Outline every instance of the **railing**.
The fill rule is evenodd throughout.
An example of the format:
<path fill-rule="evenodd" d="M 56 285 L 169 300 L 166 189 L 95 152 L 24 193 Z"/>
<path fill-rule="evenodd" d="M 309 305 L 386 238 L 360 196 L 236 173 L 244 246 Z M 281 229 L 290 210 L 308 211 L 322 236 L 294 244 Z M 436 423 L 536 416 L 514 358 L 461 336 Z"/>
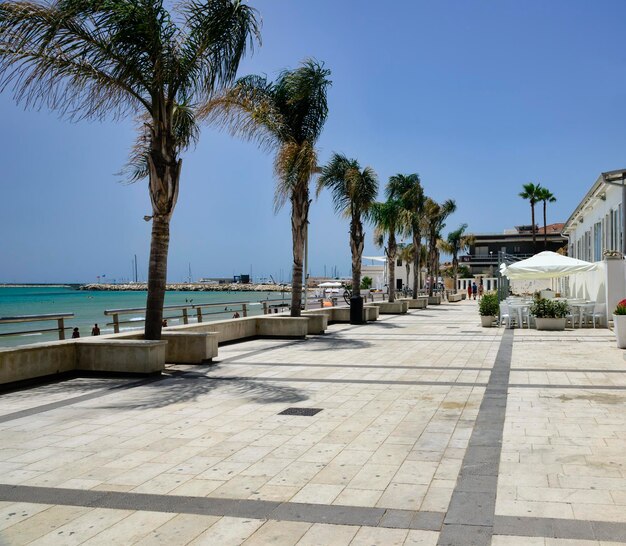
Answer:
<path fill-rule="evenodd" d="M 9 324 L 31 322 L 51 321 L 56 320 L 57 322 L 57 327 L 53 328 L 46 328 L 30 330 L 5 332 L 0 333 L 0 336 L 10 336 L 57 331 L 60 340 L 65 340 L 65 330 L 72 328 L 70 327 L 65 327 L 65 319 L 74 317 L 74 313 L 60 313 L 58 314 L 25 315 L 10 317 L 0 317 L 0 324 Z"/>
<path fill-rule="evenodd" d="M 257 302 L 247 301 L 231 301 L 215 303 L 164 306 L 163 311 L 163 317 L 164 321 L 175 319 L 182 319 L 183 324 L 189 324 L 190 317 L 194 317 L 198 323 L 202 323 L 205 317 L 213 315 L 221 315 L 241 312 L 241 317 L 248 317 L 252 307 L 261 306 L 263 310 L 263 314 L 269 314 L 274 306 L 281 307 L 288 306 L 285 299 L 271 299 Z M 145 317 L 137 318 L 133 320 L 120 320 L 120 316 L 139 313 L 145 313 L 146 309 L 142 308 L 128 308 L 105 310 L 104 315 L 112 317 L 112 322 L 105 324 L 108 326 L 113 326 L 114 333 L 119 333 L 121 324 L 132 324 L 145 321 Z M 213 309 L 224 307 L 224 310 L 213 310 Z M 180 314 L 170 314 L 170 312 L 178 312 L 179 310 Z"/>

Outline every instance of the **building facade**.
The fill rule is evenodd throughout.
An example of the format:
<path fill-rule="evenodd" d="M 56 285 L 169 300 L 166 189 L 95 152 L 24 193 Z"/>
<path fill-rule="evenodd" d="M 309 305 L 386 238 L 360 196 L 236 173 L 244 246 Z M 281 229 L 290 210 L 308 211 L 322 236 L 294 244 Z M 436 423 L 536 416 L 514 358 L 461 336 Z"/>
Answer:
<path fill-rule="evenodd" d="M 622 188 L 607 183 L 601 174 L 576 208 L 565 224 L 563 232 L 568 238 L 568 255 L 582 260 L 594 262 L 602 260 L 605 251 L 619 251 L 623 248 L 622 209 Z"/>
<path fill-rule="evenodd" d="M 544 242 L 544 228 L 535 227 L 536 246 L 533 245 L 532 226 L 517 226 L 512 229 L 508 229 L 499 234 L 478 234 L 474 236 L 474 243 L 470 245 L 468 254 L 459 258 L 460 265 L 468 266 L 472 275 L 486 275 L 493 278 L 498 269 L 499 252 L 518 259 L 524 259 L 544 250 L 557 251 L 567 245 L 567 238 L 562 234 L 563 224 L 557 223 L 546 226 L 547 238 L 547 246 Z"/>

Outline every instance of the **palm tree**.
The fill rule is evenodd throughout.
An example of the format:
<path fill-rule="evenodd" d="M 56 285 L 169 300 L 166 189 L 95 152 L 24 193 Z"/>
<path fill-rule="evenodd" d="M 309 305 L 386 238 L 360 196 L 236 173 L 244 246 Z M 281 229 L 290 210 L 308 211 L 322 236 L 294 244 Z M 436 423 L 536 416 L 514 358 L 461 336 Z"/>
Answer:
<path fill-rule="evenodd" d="M 413 298 L 417 298 L 419 287 L 419 276 L 422 238 L 422 223 L 424 211 L 425 197 L 418 173 L 404 175 L 400 174 L 390 177 L 387 187 L 387 196 L 395 199 L 399 199 L 403 210 L 403 233 L 412 237 L 412 243 L 415 250 L 413 257 Z"/>
<path fill-rule="evenodd" d="M 454 292 L 457 292 L 458 258 L 459 253 L 468 247 L 474 240 L 474 235 L 464 233 L 468 226 L 465 222 L 455 230 L 449 233 L 446 240 L 441 240 L 440 249 L 452 256 L 452 274 L 454 281 Z"/>
<path fill-rule="evenodd" d="M 519 196 L 529 201 L 531 208 L 531 214 L 533 246 L 533 249 L 536 253 L 536 237 L 535 204 L 542 199 L 540 197 L 542 188 L 540 184 L 528 183 L 523 185 L 523 191 L 519 193 Z"/>
<path fill-rule="evenodd" d="M 234 86 L 212 101 L 203 112 L 210 120 L 228 127 L 231 133 L 256 142 L 263 148 L 274 150 L 276 154 L 274 163 L 275 173 L 278 180 L 275 193 L 275 210 L 279 211 L 288 199 L 291 203 L 291 219 L 293 260 L 291 316 L 297 317 L 301 315 L 302 295 L 303 258 L 310 202 L 309 195 L 309 185 L 313 174 L 318 171 L 315 145 L 321 134 L 328 113 L 327 90 L 331 83 L 329 79 L 330 71 L 324 68 L 323 64 L 313 60 L 305 60 L 299 68 L 282 72 L 275 82 L 268 82 L 266 77 L 253 75 L 239 79 Z"/>
<path fill-rule="evenodd" d="M 335 153 L 327 165 L 322 168 L 317 187 L 318 196 L 324 187 L 332 191 L 332 197 L 336 211 L 350 218 L 350 242 L 352 262 L 352 284 L 353 296 L 360 297 L 361 277 L 361 264 L 365 237 L 362 219 L 367 216 L 373 204 L 378 192 L 378 181 L 376 173 L 369 167 L 361 168 L 357 160 L 348 158 L 344 155 Z"/>
<path fill-rule="evenodd" d="M 387 258 L 388 270 L 388 298 L 389 302 L 395 302 L 395 264 L 397 249 L 396 235 L 398 231 L 401 219 L 402 207 L 398 200 L 389 198 L 386 202 L 378 202 L 373 204 L 371 208 L 370 216 L 375 226 L 374 241 L 377 246 L 383 247 L 385 238 L 387 238 L 387 243 L 385 247 L 385 253 Z"/>
<path fill-rule="evenodd" d="M 544 246 L 546 250 L 548 245 L 547 240 L 547 202 L 552 203 L 556 202 L 556 197 L 552 194 L 550 190 L 544 187 L 541 187 L 538 194 L 539 201 L 543 201 L 543 213 L 544 235 Z"/>
<path fill-rule="evenodd" d="M 423 221 L 428 242 L 428 267 L 430 280 L 429 285 L 429 295 L 432 295 L 434 282 L 433 275 L 438 279 L 438 250 L 437 245 L 438 241 L 441 237 L 441 232 L 445 226 L 445 219 L 456 210 L 456 204 L 454 200 L 447 200 L 441 204 L 436 202 L 430 198 L 426 198 L 424 209 L 424 219 Z"/>
<path fill-rule="evenodd" d="M 63 0 L 44 2 L 18 1 L 0 3 L 0 87 L 11 86 L 17 101 L 31 107 L 48 106 L 71 120 L 137 117 L 139 137 L 131 155 L 128 171 L 132 181 L 147 178 L 152 210 L 152 227 L 145 332 L 145 339 L 160 339 L 166 280 L 170 222 L 178 197 L 182 162 L 181 155 L 198 137 L 198 106 L 206 103 L 217 89 L 230 84 L 235 78 L 240 61 L 259 34 L 256 12 L 238 0 L 183 0 L 177 7 L 177 15 L 170 13 L 160 0 L 129 1 Z"/>

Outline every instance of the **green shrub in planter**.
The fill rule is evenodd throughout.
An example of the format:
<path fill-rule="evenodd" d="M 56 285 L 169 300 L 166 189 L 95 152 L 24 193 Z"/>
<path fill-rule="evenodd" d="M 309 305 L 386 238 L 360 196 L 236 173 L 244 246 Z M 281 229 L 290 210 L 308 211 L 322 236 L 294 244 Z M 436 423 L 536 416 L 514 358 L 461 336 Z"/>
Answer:
<path fill-rule="evenodd" d="M 537 318 L 564 318 L 568 315 L 569 309 L 568 304 L 563 301 L 557 301 L 550 299 L 543 299 L 543 298 L 535 301 L 530 308 L 530 312 Z"/>
<path fill-rule="evenodd" d="M 485 293 L 479 303 L 479 314 L 482 316 L 492 316 L 497 317 L 499 314 L 499 306 L 498 297 L 496 293 Z"/>

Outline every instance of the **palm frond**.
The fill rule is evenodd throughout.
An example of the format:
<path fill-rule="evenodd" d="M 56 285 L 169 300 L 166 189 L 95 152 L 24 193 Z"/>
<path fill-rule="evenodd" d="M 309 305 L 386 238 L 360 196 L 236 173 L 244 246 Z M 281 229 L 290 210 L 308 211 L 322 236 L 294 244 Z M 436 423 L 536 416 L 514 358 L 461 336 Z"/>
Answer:
<path fill-rule="evenodd" d="M 179 92 L 187 96 L 194 95 L 201 104 L 210 100 L 217 86 L 221 87 L 231 85 L 236 75 L 240 61 L 249 49 L 253 51 L 255 42 L 260 43 L 260 23 L 257 19 L 257 11 L 246 5 L 240 0 L 193 0 L 182 5 L 181 11 L 185 19 L 188 32 L 180 47 L 180 58 L 177 77 L 172 87 L 172 101 Z"/>

